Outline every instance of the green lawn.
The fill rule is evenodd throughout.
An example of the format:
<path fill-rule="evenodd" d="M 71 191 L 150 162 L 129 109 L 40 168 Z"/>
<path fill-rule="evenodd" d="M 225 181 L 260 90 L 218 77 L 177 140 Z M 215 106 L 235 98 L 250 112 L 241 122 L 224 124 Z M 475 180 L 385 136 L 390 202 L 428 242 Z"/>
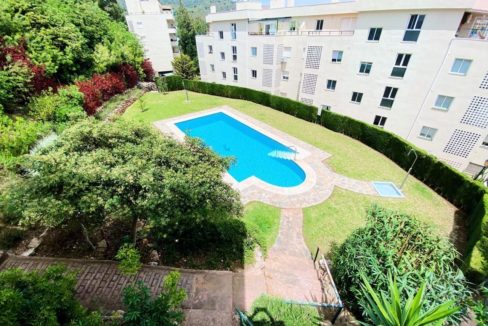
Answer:
<path fill-rule="evenodd" d="M 250 203 L 245 207 L 243 221 L 245 224 L 250 236 L 254 239 L 261 249 L 262 253 L 266 256 L 268 250 L 274 243 L 278 235 L 280 220 L 280 210 L 275 207 L 258 202 Z M 245 256 L 245 264 L 249 264 L 254 262 L 254 252 L 246 249 Z"/>
<path fill-rule="evenodd" d="M 136 103 L 128 109 L 122 118 L 138 121 L 149 124 L 156 121 L 220 106 L 227 105 L 319 148 L 333 155 L 325 163 L 338 173 L 357 179 L 371 181 L 391 181 L 399 185 L 406 172 L 383 155 L 355 140 L 317 125 L 251 102 L 231 99 L 189 92 L 190 102 L 185 102 L 184 90 L 166 94 L 149 93 L 144 96 L 146 107 L 143 113 Z M 442 198 L 429 188 L 411 176 L 404 188 L 406 199 L 386 199 L 357 194 L 337 188 L 328 200 L 317 206 L 305 209 L 304 232 L 305 239 L 312 252 L 318 246 L 326 252 L 332 242 L 340 242 L 357 227 L 363 225 L 365 212 L 371 203 L 376 202 L 384 206 L 404 211 L 434 226 L 444 235 L 448 235 L 452 230 L 456 208 Z"/>
<path fill-rule="evenodd" d="M 321 320 L 317 308 L 311 306 L 286 303 L 283 299 L 263 295 L 254 302 L 250 312 L 247 315 L 255 325 L 267 325 L 271 326 L 275 325 L 294 326 L 298 326 L 321 325 Z"/>

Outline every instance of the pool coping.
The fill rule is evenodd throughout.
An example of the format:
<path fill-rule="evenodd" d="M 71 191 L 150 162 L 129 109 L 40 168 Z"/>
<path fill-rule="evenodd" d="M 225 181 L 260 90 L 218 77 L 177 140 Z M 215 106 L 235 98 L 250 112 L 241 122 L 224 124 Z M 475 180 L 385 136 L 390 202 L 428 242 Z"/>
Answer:
<path fill-rule="evenodd" d="M 252 186 L 257 186 L 267 191 L 274 192 L 285 193 L 290 195 L 300 193 L 312 188 L 316 181 L 316 176 L 315 172 L 304 160 L 311 155 L 311 153 L 295 143 L 278 135 L 273 131 L 268 128 L 264 128 L 258 125 L 247 117 L 241 116 L 234 111 L 227 108 L 220 107 L 212 109 L 164 120 L 167 126 L 171 131 L 172 135 L 176 136 L 178 140 L 184 140 L 186 134 L 176 126 L 177 123 L 211 115 L 217 113 L 223 113 L 264 135 L 288 147 L 292 146 L 296 148 L 297 153 L 296 157 L 293 161 L 305 172 L 305 180 L 299 185 L 291 187 L 282 187 L 270 184 L 254 176 L 249 177 L 239 183 L 227 170 L 224 175 L 224 180 L 232 185 L 236 190 L 243 190 Z"/>
<path fill-rule="evenodd" d="M 154 122 L 154 126 L 164 134 L 168 135 L 182 142 L 186 135 L 175 124 L 180 122 L 197 118 L 220 112 L 226 114 L 240 122 L 245 124 L 268 137 L 287 146 L 295 146 L 298 152 L 294 161 L 305 173 L 305 180 L 300 185 L 292 187 L 281 187 L 272 185 L 254 176 L 248 178 L 239 183 L 226 171 L 223 179 L 241 194 L 241 201 L 245 204 L 252 201 L 259 201 L 283 208 L 309 207 L 325 201 L 332 193 L 334 186 L 364 194 L 378 196 L 370 181 L 362 181 L 349 178 L 335 173 L 323 162 L 329 158 L 330 154 L 256 119 L 251 117 L 228 106 L 224 105 L 210 109 L 204 110 Z"/>

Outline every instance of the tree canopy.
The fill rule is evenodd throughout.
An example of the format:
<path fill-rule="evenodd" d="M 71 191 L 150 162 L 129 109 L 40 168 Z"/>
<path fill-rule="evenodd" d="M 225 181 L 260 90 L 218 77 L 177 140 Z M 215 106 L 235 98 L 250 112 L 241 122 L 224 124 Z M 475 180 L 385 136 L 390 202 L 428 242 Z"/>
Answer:
<path fill-rule="evenodd" d="M 65 130 L 57 141 L 50 147 L 41 150 L 38 154 L 25 157 L 22 167 L 26 171 L 21 181 L 9 187 L 0 200 L 0 207 L 11 216 L 18 216 L 21 224 L 56 227 L 76 223 L 91 226 L 100 225 L 108 216 L 132 222 L 134 236 L 137 221 L 141 220 L 162 238 L 169 233 L 183 232 L 188 227 L 233 217 L 239 213 L 241 208 L 238 194 L 221 177 L 229 164 L 228 160 L 219 157 L 196 139 L 187 139 L 183 144 L 162 135 L 146 126 L 123 121 L 108 123 L 87 119 Z"/>
<path fill-rule="evenodd" d="M 0 4 L 0 34 L 6 43 L 11 46 L 15 46 L 25 42 L 27 54 L 33 64 L 44 67 L 48 76 L 52 76 L 61 83 L 70 82 L 80 76 L 90 76 L 94 72 L 103 72 L 116 65 L 126 62 L 139 69 L 143 60 L 143 51 L 136 37 L 127 30 L 124 24 L 114 20 L 93 1 L 61 0 L 2 0 Z M 102 1 L 105 7 L 111 7 L 110 1 Z"/>

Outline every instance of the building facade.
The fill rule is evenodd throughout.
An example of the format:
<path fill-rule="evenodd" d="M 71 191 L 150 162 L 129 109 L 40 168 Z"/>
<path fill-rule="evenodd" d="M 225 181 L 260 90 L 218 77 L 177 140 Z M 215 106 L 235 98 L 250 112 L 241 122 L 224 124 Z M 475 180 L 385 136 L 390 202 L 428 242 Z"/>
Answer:
<path fill-rule="evenodd" d="M 158 0 L 125 0 L 125 5 L 127 12 L 126 19 L 129 30 L 138 37 L 144 49 L 145 57 L 151 60 L 155 72 L 161 75 L 171 73 L 173 69 L 171 63 L 175 55 L 179 54 L 176 32 L 175 20 L 171 6 L 164 6 L 160 4 Z"/>
<path fill-rule="evenodd" d="M 252 88 L 283 96 L 317 106 L 319 115 L 322 110 L 329 110 L 373 124 L 395 133 L 429 152 L 458 169 L 473 174 L 480 170 L 488 157 L 488 0 L 418 0 L 402 1 L 380 0 L 361 0 L 295 7 L 290 0 L 273 0 L 268 8 L 262 8 L 259 2 L 236 3 L 236 11 L 209 14 L 206 19 L 209 24 L 209 34 L 197 36 L 197 47 L 202 80 Z"/>

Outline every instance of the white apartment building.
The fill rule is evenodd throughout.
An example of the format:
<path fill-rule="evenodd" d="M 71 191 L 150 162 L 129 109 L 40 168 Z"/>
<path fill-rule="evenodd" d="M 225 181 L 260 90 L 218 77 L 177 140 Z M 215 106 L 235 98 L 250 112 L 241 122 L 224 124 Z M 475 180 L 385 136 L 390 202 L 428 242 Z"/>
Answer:
<path fill-rule="evenodd" d="M 263 8 L 259 2 L 248 1 L 237 3 L 235 11 L 216 13 L 214 9 L 206 18 L 209 25 L 209 33 L 196 38 L 202 80 L 206 81 L 247 87 L 298 100 L 318 107 L 318 112 L 325 109 L 373 124 L 393 132 L 435 155 L 455 168 L 473 174 L 480 170 L 488 158 L 488 0 L 360 0 L 344 2 L 333 1 L 327 4 L 293 7 L 293 0 L 272 0 L 268 8 Z"/>
<path fill-rule="evenodd" d="M 145 56 L 151 60 L 154 69 L 157 74 L 162 75 L 172 72 L 173 68 L 171 63 L 175 54 L 179 54 L 176 32 L 175 20 L 173 14 L 172 6 L 164 6 L 160 4 L 158 0 L 125 0 L 125 4 L 127 12 L 126 19 L 129 31 L 136 35 L 139 39 L 144 48 Z"/>

